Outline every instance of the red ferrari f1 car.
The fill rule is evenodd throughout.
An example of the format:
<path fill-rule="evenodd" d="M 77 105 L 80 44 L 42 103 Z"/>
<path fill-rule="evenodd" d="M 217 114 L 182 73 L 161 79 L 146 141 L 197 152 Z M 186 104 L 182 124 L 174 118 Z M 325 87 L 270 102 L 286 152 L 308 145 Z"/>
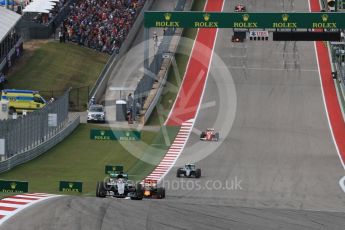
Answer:
<path fill-rule="evenodd" d="M 219 139 L 219 133 L 217 132 L 212 128 L 208 128 L 206 131 L 202 132 L 200 136 L 200 140 L 205 141 L 218 141 Z"/>
<path fill-rule="evenodd" d="M 239 4 L 235 6 L 235 10 L 233 11 L 238 12 L 246 12 L 246 7 L 244 5 L 240 4 Z"/>

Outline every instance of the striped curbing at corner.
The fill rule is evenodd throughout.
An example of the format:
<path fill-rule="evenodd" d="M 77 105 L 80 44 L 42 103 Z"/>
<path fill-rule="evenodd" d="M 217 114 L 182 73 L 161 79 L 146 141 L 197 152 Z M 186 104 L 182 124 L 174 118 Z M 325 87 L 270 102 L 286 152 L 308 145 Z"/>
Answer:
<path fill-rule="evenodd" d="M 45 200 L 56 197 L 58 197 L 61 195 L 57 195 L 42 193 L 24 193 L 26 194 L 22 194 L 8 197 L 5 198 L 0 200 L 0 225 L 13 216 L 24 209 L 30 206 L 38 203 Z"/>
<path fill-rule="evenodd" d="M 182 152 L 185 145 L 186 144 L 193 127 L 193 125 L 194 119 L 192 119 L 182 123 L 181 127 L 172 144 L 168 150 L 165 156 L 152 172 L 144 179 L 150 179 L 160 181 L 169 171 L 171 169 Z"/>

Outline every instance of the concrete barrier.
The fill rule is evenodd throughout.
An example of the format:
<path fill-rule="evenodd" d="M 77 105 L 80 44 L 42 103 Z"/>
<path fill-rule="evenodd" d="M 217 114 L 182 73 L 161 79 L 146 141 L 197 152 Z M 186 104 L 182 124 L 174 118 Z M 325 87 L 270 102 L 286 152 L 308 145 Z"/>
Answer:
<path fill-rule="evenodd" d="M 161 70 L 158 75 L 158 76 L 162 74 L 163 75 L 162 77 L 158 77 L 159 81 L 159 85 L 152 100 L 148 102 L 146 102 L 150 104 L 146 110 L 142 121 L 144 125 L 145 125 L 153 111 L 157 104 L 165 86 L 169 72 L 170 69 L 172 64 L 172 60 L 173 60 L 177 49 L 179 45 L 179 42 L 181 38 L 181 36 L 177 36 L 177 44 L 170 53 L 170 57 L 166 58 L 162 65 Z"/>
<path fill-rule="evenodd" d="M 148 108 L 146 110 L 142 119 L 143 125 L 145 125 L 153 111 L 157 104 L 162 93 L 167 80 L 168 75 L 172 64 L 172 59 L 174 58 L 177 48 L 178 48 L 181 37 L 179 35 L 177 44 L 171 53 L 172 56 L 168 58 L 168 62 L 167 66 L 164 67 L 166 68 L 161 68 L 161 71 L 165 71 L 163 78 L 162 77 L 159 83 L 158 89 L 157 89 L 155 94 L 150 102 L 148 102 L 149 104 Z M 191 4 L 187 9 L 187 10 L 191 10 L 194 3 L 194 0 L 193 0 Z M 182 29 L 180 33 L 182 36 L 183 29 Z"/>

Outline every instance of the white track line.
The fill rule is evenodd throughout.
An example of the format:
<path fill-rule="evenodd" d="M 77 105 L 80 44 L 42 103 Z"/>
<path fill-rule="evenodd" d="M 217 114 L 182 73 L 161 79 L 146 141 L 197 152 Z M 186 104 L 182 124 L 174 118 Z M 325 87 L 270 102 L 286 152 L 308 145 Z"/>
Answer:
<path fill-rule="evenodd" d="M 344 170 L 345 170 L 345 165 L 343 161 L 337 144 L 333 131 L 329 116 L 329 114 L 328 110 L 324 93 L 322 79 L 320 68 L 320 66 L 319 62 L 317 49 L 316 44 L 316 42 L 314 42 L 314 46 L 317 63 L 318 69 L 319 78 L 321 87 L 323 101 L 328 123 L 332 138 L 337 152 L 339 158 Z M 310 1 L 308 1 L 309 5 L 309 10 L 311 13 L 311 8 Z"/>
<path fill-rule="evenodd" d="M 314 42 L 314 46 L 317 63 L 318 69 L 319 78 L 321 87 L 323 101 L 326 115 L 329 127 L 333 141 L 334 144 L 339 158 L 344 170 L 345 170 L 345 165 L 340 153 L 333 131 L 329 116 L 326 102 L 323 87 L 322 78 L 321 74 L 319 61 L 318 56 L 317 48 L 316 46 L 316 42 Z M 339 180 L 339 184 L 344 193 L 345 191 L 345 176 Z M 310 0 L 308 0 L 309 12 L 311 12 L 311 9 Z M 331 61 L 331 56 L 330 59 Z"/>

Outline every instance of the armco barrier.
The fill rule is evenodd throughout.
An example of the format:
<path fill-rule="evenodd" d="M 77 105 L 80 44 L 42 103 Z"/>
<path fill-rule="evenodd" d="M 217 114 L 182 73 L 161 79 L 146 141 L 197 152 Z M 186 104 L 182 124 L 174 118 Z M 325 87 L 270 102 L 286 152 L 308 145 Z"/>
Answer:
<path fill-rule="evenodd" d="M 0 162 L 0 173 L 3 172 L 7 171 L 13 168 L 14 167 L 27 162 L 41 155 L 53 147 L 64 139 L 73 132 L 80 122 L 80 117 L 76 116 L 68 123 L 64 129 L 59 132 L 54 136 L 48 140 L 44 142 L 32 149 L 28 150 L 28 151 L 17 154 L 5 160 Z"/>
<path fill-rule="evenodd" d="M 150 103 L 149 98 L 155 83 L 158 79 L 160 70 L 162 67 L 163 61 L 165 54 L 171 52 L 169 49 L 173 35 L 177 35 L 177 28 L 166 28 L 163 38 L 158 46 L 151 63 L 149 63 L 149 46 L 148 41 L 145 42 L 144 55 L 144 68 L 146 69 L 147 73 L 140 79 L 136 88 L 134 91 L 134 98 L 132 106 L 132 114 L 137 115 L 132 117 L 135 120 L 137 120 L 139 112 L 138 110 L 140 106 L 140 110 L 145 109 L 143 105 Z M 186 8 L 187 0 L 178 0 L 178 1 L 173 11 L 182 11 Z M 147 38 L 149 28 L 145 28 L 144 35 L 146 40 Z"/>
<path fill-rule="evenodd" d="M 165 73 L 165 74 L 162 81 L 161 81 L 158 89 L 154 97 L 154 98 L 147 109 L 144 115 L 143 122 L 145 125 L 148 120 L 154 109 L 158 102 L 163 90 L 167 80 L 168 72 L 169 74 L 169 68 Z M 170 66 L 169 67 L 170 69 Z"/>
<path fill-rule="evenodd" d="M 169 62 L 168 66 L 165 71 L 164 75 L 162 79 L 159 83 L 158 89 L 153 99 L 145 112 L 143 120 L 143 121 L 145 125 L 149 118 L 157 104 L 160 98 L 167 80 L 168 74 L 169 74 L 172 63 L 172 58 L 175 58 L 171 56 Z M 178 46 L 178 44 L 175 48 L 174 53 L 173 51 L 172 55 L 175 55 L 176 50 Z M 179 41 L 176 43 L 179 44 L 180 38 L 182 37 L 179 37 Z"/>
<path fill-rule="evenodd" d="M 134 23 L 128 35 L 125 40 L 122 44 L 121 46 L 118 54 L 114 53 L 112 55 L 109 59 L 106 65 L 102 71 L 95 84 L 93 88 L 91 89 L 90 94 L 91 97 L 95 97 L 95 100 L 98 102 L 104 94 L 106 90 L 108 80 L 112 71 L 115 67 L 117 63 L 129 49 L 133 42 L 137 34 L 143 23 L 144 19 L 144 12 L 150 9 L 154 1 L 155 0 L 146 0 L 146 2 L 137 18 Z"/>
<path fill-rule="evenodd" d="M 169 62 L 168 68 L 167 68 L 163 78 L 162 79 L 159 83 L 158 89 L 153 99 L 145 112 L 143 119 L 143 122 L 145 125 L 149 118 L 157 104 L 162 93 L 167 80 L 168 75 L 170 71 L 172 60 L 173 57 L 171 55 Z M 175 56 L 175 53 L 179 45 L 179 42 L 181 37 L 179 37 L 179 39 L 175 48 L 175 51 L 170 54 Z M 191 10 L 194 3 L 194 0 L 193 0 L 188 10 Z M 182 30 L 183 32 L 183 29 Z"/>

